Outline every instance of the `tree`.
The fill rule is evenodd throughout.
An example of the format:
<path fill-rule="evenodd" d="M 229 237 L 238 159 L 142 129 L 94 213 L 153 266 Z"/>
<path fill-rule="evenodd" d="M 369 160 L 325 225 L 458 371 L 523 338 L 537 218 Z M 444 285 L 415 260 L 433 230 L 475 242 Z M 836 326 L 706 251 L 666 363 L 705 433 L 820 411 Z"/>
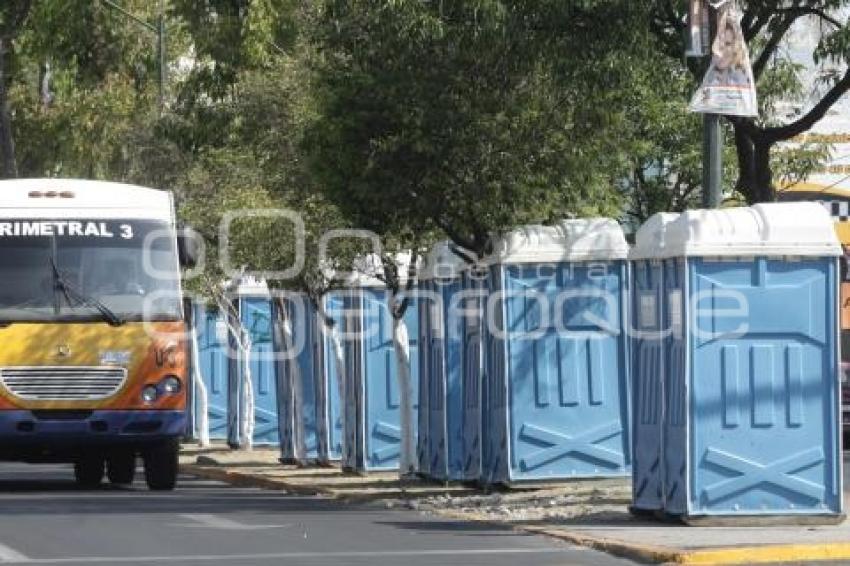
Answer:
<path fill-rule="evenodd" d="M 327 0 L 316 15 L 313 42 L 317 49 L 315 93 L 319 115 L 308 136 L 312 167 L 324 191 L 352 223 L 382 236 L 386 250 L 382 275 L 390 292 L 389 307 L 396 325 L 395 344 L 402 392 L 408 391 L 403 319 L 416 264 L 401 269 L 393 254 L 403 250 L 418 251 L 444 233 L 459 246 L 480 257 L 487 253 L 492 236 L 520 224 L 549 221 L 575 214 L 618 214 L 623 200 L 614 183 L 628 171 L 618 134 L 629 114 L 619 103 L 628 85 L 631 61 L 618 46 L 629 45 L 635 13 L 621 2 L 503 1 L 388 2 Z M 402 424 L 402 437 L 412 447 L 408 405 Z M 414 460 L 404 449 L 401 472 L 407 473 Z M 556 55 L 582 52 L 581 58 Z"/>
<path fill-rule="evenodd" d="M 59 176 L 128 181 L 162 187 L 168 186 L 176 168 L 186 168 L 183 164 L 167 163 L 161 156 L 176 156 L 161 132 L 157 104 L 157 57 L 151 35 L 136 23 L 99 1 L 77 0 L 44 0 L 33 4 L 28 25 L 22 29 L 16 43 L 16 73 L 8 92 L 15 109 L 13 128 L 20 173 L 29 176 Z M 142 19 L 151 19 L 156 11 L 155 3 L 138 0 L 122 0 L 121 5 Z M 170 43 L 177 52 L 186 47 L 185 36 L 176 25 Z M 154 156 L 160 157 L 152 167 Z"/>
<path fill-rule="evenodd" d="M 206 283 L 200 286 L 204 294 L 215 298 L 223 313 L 231 310 L 223 288 L 214 285 L 230 276 L 222 270 L 216 255 L 221 244 L 219 227 L 225 214 L 236 210 L 275 211 L 283 210 L 298 213 L 304 227 L 304 234 L 296 235 L 290 220 L 267 217 L 243 218 L 232 225 L 228 246 L 232 265 L 251 271 L 281 271 L 297 263 L 296 252 L 301 237 L 303 266 L 296 275 L 283 279 L 273 277 L 267 278 L 280 318 L 275 320 L 275 330 L 285 351 L 294 347 L 287 338 L 291 326 L 284 297 L 277 294 L 278 289 L 305 293 L 317 308 L 321 307 L 321 296 L 337 283 L 328 274 L 350 262 L 349 246 L 334 246 L 333 254 L 322 263 L 319 253 L 319 241 L 326 230 L 346 226 L 338 211 L 316 188 L 307 169 L 300 142 L 305 125 L 310 121 L 311 109 L 301 56 L 295 53 L 290 55 L 279 55 L 261 69 L 243 70 L 234 78 L 234 90 L 220 101 L 207 96 L 203 114 L 219 127 L 219 131 L 202 134 L 206 140 L 204 144 L 189 143 L 182 150 L 193 155 L 192 165 L 182 181 L 180 213 L 202 233 L 209 249 Z M 244 350 L 249 345 L 237 317 L 231 312 L 229 329 L 234 342 Z M 208 124 L 194 125 L 194 111 L 180 117 L 179 127 L 173 130 L 173 136 L 186 131 L 191 135 Z M 332 326 L 330 317 L 323 313 L 325 324 Z M 301 399 L 296 399 L 293 408 L 300 409 Z M 292 388 L 297 391 L 297 371 Z M 253 415 L 246 406 L 242 414 Z M 185 88 L 199 88 L 190 82 Z M 244 430 L 243 439 L 251 438 Z"/>
<path fill-rule="evenodd" d="M 10 178 L 18 177 L 14 138 L 12 130 L 12 115 L 9 103 L 8 90 L 11 83 L 14 66 L 14 42 L 22 30 L 32 7 L 32 0 L 13 0 L 0 7 L 0 171 L 3 177 Z"/>
<path fill-rule="evenodd" d="M 664 57 L 650 57 L 633 62 L 629 92 L 625 97 L 624 106 L 629 109 L 629 117 L 619 138 L 623 144 L 629 170 L 620 183 L 627 205 L 625 209 L 626 217 L 635 227 L 657 212 L 679 212 L 701 204 L 703 130 L 701 117 L 688 111 L 688 101 L 696 86 L 693 76 L 677 61 Z M 726 185 L 733 184 L 736 171 L 734 146 L 727 143 L 724 147 L 724 181 Z M 650 45 L 656 44 L 657 40 L 649 35 L 647 39 Z"/>
<path fill-rule="evenodd" d="M 772 160 L 773 151 L 779 143 L 790 140 L 812 128 L 850 88 L 850 26 L 833 14 L 850 4 L 845 0 L 797 0 L 779 5 L 771 0 L 750 0 L 743 3 L 742 28 L 752 56 L 754 74 L 762 100 L 760 118 L 727 118 L 733 129 L 738 165 L 736 188 L 750 203 L 775 200 L 775 169 L 777 162 Z M 780 115 L 775 105 L 780 95 L 792 95 L 799 91 L 799 81 L 794 72 L 794 63 L 781 48 L 790 31 L 797 25 L 812 19 L 818 23 L 822 31 L 812 54 L 815 63 L 822 65 L 818 79 L 823 86 L 814 103 L 799 115 L 788 117 Z M 681 60 L 683 51 L 685 1 L 655 0 L 651 13 L 651 29 L 662 43 L 664 54 L 676 60 Z M 701 76 L 703 68 L 694 62 L 688 67 L 695 76 Z M 784 157 L 782 163 L 799 165 L 800 161 Z"/>

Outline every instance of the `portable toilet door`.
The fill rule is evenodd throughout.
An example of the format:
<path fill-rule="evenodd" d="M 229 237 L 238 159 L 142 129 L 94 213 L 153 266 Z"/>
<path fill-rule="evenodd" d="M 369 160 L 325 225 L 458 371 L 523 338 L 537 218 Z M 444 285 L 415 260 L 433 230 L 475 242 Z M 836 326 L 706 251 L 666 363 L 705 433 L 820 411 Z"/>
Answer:
<path fill-rule="evenodd" d="M 227 344 L 221 341 L 218 326 L 223 324 L 222 316 L 217 310 L 202 304 L 196 304 L 194 319 L 196 327 L 198 346 L 199 367 L 200 373 L 207 391 L 209 435 L 211 440 L 225 440 L 228 436 L 228 363 Z M 197 395 L 195 395 L 195 410 L 197 415 Z"/>
<path fill-rule="evenodd" d="M 632 284 L 630 342 L 631 346 L 632 438 L 633 469 L 632 474 L 632 500 L 631 511 L 637 514 L 657 512 L 663 510 L 665 488 L 663 478 L 666 463 L 663 459 L 664 417 L 663 413 L 664 381 L 663 377 L 670 348 L 670 310 L 665 308 L 676 297 L 665 290 L 664 276 L 667 272 L 664 260 L 658 259 L 657 249 L 663 247 L 665 228 L 678 214 L 657 214 L 640 228 L 636 235 L 635 245 L 630 254 Z"/>
<path fill-rule="evenodd" d="M 346 391 L 346 440 L 343 467 L 359 472 L 398 469 L 402 436 L 401 423 L 400 391 L 392 335 L 392 318 L 388 306 L 388 292 L 376 278 L 367 276 L 354 278 L 349 282 L 353 288 L 345 294 L 345 311 L 346 363 L 349 373 Z M 404 318 L 409 332 L 410 373 L 414 406 L 413 427 L 417 426 L 416 401 L 418 389 L 418 308 L 415 300 L 411 300 Z M 413 436 L 415 444 L 416 433 L 414 429 Z"/>
<path fill-rule="evenodd" d="M 841 451 L 839 429 L 838 258 L 842 252 L 826 209 L 815 203 L 773 203 L 744 208 L 685 212 L 668 227 L 666 256 L 684 291 L 680 322 L 684 355 L 676 357 L 668 368 L 666 406 L 670 428 L 680 423 L 681 435 L 668 434 L 664 447 L 666 460 L 673 464 L 684 453 L 683 469 L 668 468 L 665 511 L 691 523 L 744 522 L 752 518 L 791 516 L 794 521 L 835 522 L 843 518 Z"/>
<path fill-rule="evenodd" d="M 482 478 L 482 454 L 485 435 L 483 427 L 484 375 L 484 316 L 487 300 L 487 271 L 477 266 L 472 266 L 461 274 L 461 297 L 460 302 L 463 315 L 461 322 L 461 354 L 463 402 L 463 418 L 462 425 L 463 435 L 462 452 L 463 462 L 462 481 L 476 481 Z"/>
<path fill-rule="evenodd" d="M 462 349 L 463 317 L 460 294 L 462 290 L 460 277 L 467 265 L 451 248 L 447 241 L 435 245 L 428 257 L 420 282 L 419 308 L 420 320 L 420 373 L 419 436 L 424 452 L 424 467 L 419 472 L 438 481 L 464 480 L 464 414 Z M 422 415 L 427 412 L 429 417 L 423 420 Z"/>
<path fill-rule="evenodd" d="M 345 368 L 344 377 L 344 390 L 345 396 L 342 400 L 343 412 L 343 451 L 341 463 L 343 469 L 350 471 L 363 471 L 367 467 L 364 460 L 365 452 L 363 447 L 365 443 L 363 395 L 363 380 L 364 376 L 363 365 L 362 329 L 363 325 L 362 307 L 359 292 L 352 288 L 341 293 L 343 318 L 343 325 L 341 331 L 341 338 L 343 346 Z"/>
<path fill-rule="evenodd" d="M 276 367 L 279 436 L 281 448 L 281 459 L 285 462 L 302 463 L 318 460 L 316 385 L 314 358 L 315 310 L 305 294 L 285 293 L 273 301 L 275 351 L 277 352 Z"/>
<path fill-rule="evenodd" d="M 432 437 L 435 431 L 431 430 L 429 423 L 431 416 L 430 406 L 432 402 L 431 395 L 434 367 L 433 357 L 431 353 L 432 345 L 430 338 L 432 326 L 435 322 L 430 312 L 434 303 L 432 299 L 426 296 L 429 290 L 430 281 L 420 281 L 419 288 L 419 299 L 417 303 L 419 319 L 419 378 L 418 389 L 419 409 L 417 413 L 417 444 L 416 448 L 417 462 L 417 471 L 419 475 L 426 478 L 431 476 L 431 456 L 433 452 L 432 446 L 437 440 Z"/>
<path fill-rule="evenodd" d="M 341 460 L 344 430 L 342 404 L 344 397 L 338 365 L 337 354 L 332 334 L 342 332 L 343 321 L 342 317 L 343 297 L 339 292 L 332 292 L 321 298 L 324 306 L 324 314 L 334 321 L 334 329 L 330 328 L 323 322 L 321 313 L 316 313 L 316 331 L 314 340 L 316 352 L 314 371 L 317 377 L 316 394 L 317 416 L 317 428 L 319 461 L 325 464 Z M 345 368 L 344 358 L 341 365 Z"/>
<path fill-rule="evenodd" d="M 663 511 L 668 514 L 673 508 L 681 508 L 682 495 L 686 489 L 686 485 L 682 482 L 681 470 L 687 469 L 687 451 L 678 452 L 666 449 L 666 446 L 684 446 L 687 442 L 687 422 L 685 417 L 687 394 L 682 388 L 686 386 L 684 377 L 687 352 L 683 324 L 685 303 L 684 298 L 687 287 L 684 260 L 677 258 L 663 260 L 662 267 L 663 303 L 660 303 L 665 330 L 662 361 L 664 385 L 661 390 L 662 418 L 662 442 L 661 481 L 663 492 Z"/>
<path fill-rule="evenodd" d="M 628 286 L 627 263 L 628 248 L 621 227 L 611 219 L 566 220 L 555 226 L 528 226 L 512 232 L 497 244 L 490 271 L 490 291 L 486 321 L 485 447 L 482 474 L 485 482 L 508 484 L 519 482 L 587 477 L 617 477 L 631 473 L 629 426 L 627 315 Z"/>

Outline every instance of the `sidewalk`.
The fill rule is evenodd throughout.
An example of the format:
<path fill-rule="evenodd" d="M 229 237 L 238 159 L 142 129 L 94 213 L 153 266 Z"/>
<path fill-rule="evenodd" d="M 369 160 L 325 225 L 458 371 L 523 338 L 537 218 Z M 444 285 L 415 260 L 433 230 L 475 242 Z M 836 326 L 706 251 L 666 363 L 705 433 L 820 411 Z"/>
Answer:
<path fill-rule="evenodd" d="M 850 521 L 838 526 L 810 527 L 691 527 L 635 518 L 626 511 L 631 496 L 629 480 L 580 481 L 488 493 L 462 486 L 445 486 L 424 482 L 400 483 L 395 473 L 371 474 L 367 477 L 344 473 L 338 468 L 280 466 L 276 450 L 258 449 L 251 452 L 236 452 L 223 448 L 204 450 L 186 446 L 180 460 L 185 473 L 238 485 L 282 490 L 297 494 L 319 495 L 350 501 L 368 501 L 388 507 L 402 507 L 457 520 L 481 521 L 556 537 L 569 542 L 641 561 L 688 564 L 742 564 L 818 560 L 850 560 Z"/>

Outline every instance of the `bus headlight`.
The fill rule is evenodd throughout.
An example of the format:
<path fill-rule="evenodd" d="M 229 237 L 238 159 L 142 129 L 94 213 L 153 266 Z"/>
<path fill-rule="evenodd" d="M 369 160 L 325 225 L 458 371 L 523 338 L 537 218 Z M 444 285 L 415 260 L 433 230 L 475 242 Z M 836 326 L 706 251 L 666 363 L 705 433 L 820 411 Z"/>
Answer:
<path fill-rule="evenodd" d="M 148 404 L 152 403 L 157 400 L 158 395 L 158 391 L 156 385 L 148 385 L 143 388 L 141 393 L 141 397 L 144 402 Z"/>
<path fill-rule="evenodd" d="M 162 389 L 168 394 L 174 394 L 179 393 L 182 387 L 182 384 L 178 377 L 173 375 L 167 375 L 160 383 Z"/>

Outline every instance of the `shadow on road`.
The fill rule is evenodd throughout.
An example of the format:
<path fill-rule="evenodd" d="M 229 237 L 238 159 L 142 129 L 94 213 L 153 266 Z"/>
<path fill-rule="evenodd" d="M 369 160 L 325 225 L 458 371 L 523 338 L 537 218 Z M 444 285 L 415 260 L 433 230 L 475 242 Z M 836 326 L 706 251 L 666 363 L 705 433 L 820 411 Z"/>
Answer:
<path fill-rule="evenodd" d="M 350 504 L 314 497 L 293 496 L 283 492 L 236 488 L 188 476 L 181 476 L 176 490 L 172 492 L 154 492 L 147 490 L 139 472 L 133 486 L 117 487 L 104 484 L 100 489 L 84 489 L 76 486 L 71 469 L 54 468 L 48 473 L 37 472 L 28 474 L 26 469 L 8 470 L 0 463 L 0 504 L 4 515 L 32 515 L 66 513 L 106 514 L 163 513 L 220 513 L 249 512 L 253 513 L 310 512 L 322 513 L 329 512 L 367 515 L 371 512 L 387 512 L 381 508 L 364 504 Z M 67 480 L 62 477 L 67 473 Z"/>

